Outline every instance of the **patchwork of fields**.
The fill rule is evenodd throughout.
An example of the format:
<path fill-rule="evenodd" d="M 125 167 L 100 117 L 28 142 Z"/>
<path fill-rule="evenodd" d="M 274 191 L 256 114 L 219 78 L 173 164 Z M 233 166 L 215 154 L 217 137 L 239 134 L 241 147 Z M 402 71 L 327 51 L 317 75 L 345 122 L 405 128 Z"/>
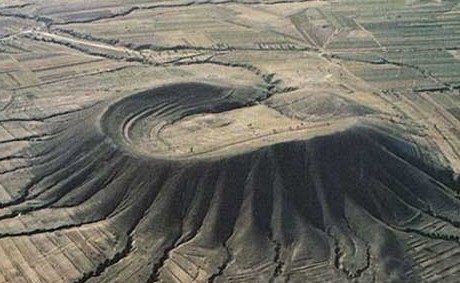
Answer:
<path fill-rule="evenodd" d="M 460 275 L 460 199 L 460 4 L 454 0 L 356 0 L 332 1 L 272 0 L 168 0 L 44 1 L 10 0 L 0 4 L 0 282 L 273 282 L 457 282 Z"/>

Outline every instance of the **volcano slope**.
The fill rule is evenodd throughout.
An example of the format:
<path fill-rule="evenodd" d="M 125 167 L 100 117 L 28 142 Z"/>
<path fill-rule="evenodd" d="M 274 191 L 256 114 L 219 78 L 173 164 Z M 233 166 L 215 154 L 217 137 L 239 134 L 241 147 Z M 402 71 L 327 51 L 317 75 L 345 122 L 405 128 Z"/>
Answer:
<path fill-rule="evenodd" d="M 310 137 L 301 132 L 278 142 L 252 140 L 259 146 L 251 148 L 234 143 L 201 152 L 197 148 L 172 154 L 174 145 L 161 138 L 162 131 L 193 115 L 217 115 L 242 108 L 256 107 L 270 96 L 258 87 L 226 86 L 197 83 L 182 83 L 163 86 L 97 105 L 54 121 L 50 135 L 34 142 L 27 150 L 33 178 L 10 199 L 1 204 L 0 241 L 19 240 L 10 249 L 39 249 L 31 258 L 44 267 L 28 270 L 39 281 L 51 282 L 57 271 L 62 271 L 60 280 L 78 282 L 442 282 L 456 282 L 459 265 L 460 205 L 456 196 L 453 172 L 442 166 L 420 146 L 397 136 L 382 125 L 359 123 Z M 59 247 L 73 246 L 79 237 L 92 245 L 80 244 L 65 251 L 65 257 L 54 256 L 43 236 Z M 95 254 L 90 262 L 81 260 L 80 253 Z M 4 274 L 5 281 L 14 282 L 22 277 Z M 236 147 L 232 155 L 223 149 Z M 46 260 L 33 257 L 41 252 Z M 68 259 L 78 272 L 66 265 Z"/>

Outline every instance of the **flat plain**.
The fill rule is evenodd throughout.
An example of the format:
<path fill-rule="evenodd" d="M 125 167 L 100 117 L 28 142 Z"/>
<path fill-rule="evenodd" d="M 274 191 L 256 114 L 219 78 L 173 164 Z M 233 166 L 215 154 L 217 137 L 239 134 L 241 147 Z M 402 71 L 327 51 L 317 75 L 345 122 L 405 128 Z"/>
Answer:
<path fill-rule="evenodd" d="M 272 0 L 160 0 L 48 1 L 0 0 L 0 282 L 72 282 L 197 283 L 242 282 L 266 283 L 337 282 L 459 282 L 460 268 L 460 6 L 456 0 L 354 0 L 332 1 Z"/>

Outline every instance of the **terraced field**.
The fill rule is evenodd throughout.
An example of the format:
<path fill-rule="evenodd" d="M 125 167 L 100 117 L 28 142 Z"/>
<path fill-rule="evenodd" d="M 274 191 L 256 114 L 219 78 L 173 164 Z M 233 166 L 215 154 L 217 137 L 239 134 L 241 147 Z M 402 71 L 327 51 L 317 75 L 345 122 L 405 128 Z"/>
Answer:
<path fill-rule="evenodd" d="M 460 5 L 455 1 L 301 1 L 257 0 L 155 1 L 37 1 L 15 0 L 0 4 L 0 282 L 167 282 L 271 282 L 457 282 L 460 275 L 460 219 L 459 178 L 460 166 L 459 41 Z"/>

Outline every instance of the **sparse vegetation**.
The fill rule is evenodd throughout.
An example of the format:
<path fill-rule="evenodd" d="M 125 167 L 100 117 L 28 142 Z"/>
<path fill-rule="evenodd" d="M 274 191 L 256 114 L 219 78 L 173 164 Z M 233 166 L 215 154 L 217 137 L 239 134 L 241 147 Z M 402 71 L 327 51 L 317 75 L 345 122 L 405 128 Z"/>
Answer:
<path fill-rule="evenodd" d="M 121 282 L 172 283 L 277 282 L 457 282 L 460 269 L 460 211 L 459 186 L 460 162 L 459 4 L 454 1 L 362 1 L 244 0 L 74 1 L 12 0 L 0 5 L 0 282 L 76 282 L 80 283 Z"/>

